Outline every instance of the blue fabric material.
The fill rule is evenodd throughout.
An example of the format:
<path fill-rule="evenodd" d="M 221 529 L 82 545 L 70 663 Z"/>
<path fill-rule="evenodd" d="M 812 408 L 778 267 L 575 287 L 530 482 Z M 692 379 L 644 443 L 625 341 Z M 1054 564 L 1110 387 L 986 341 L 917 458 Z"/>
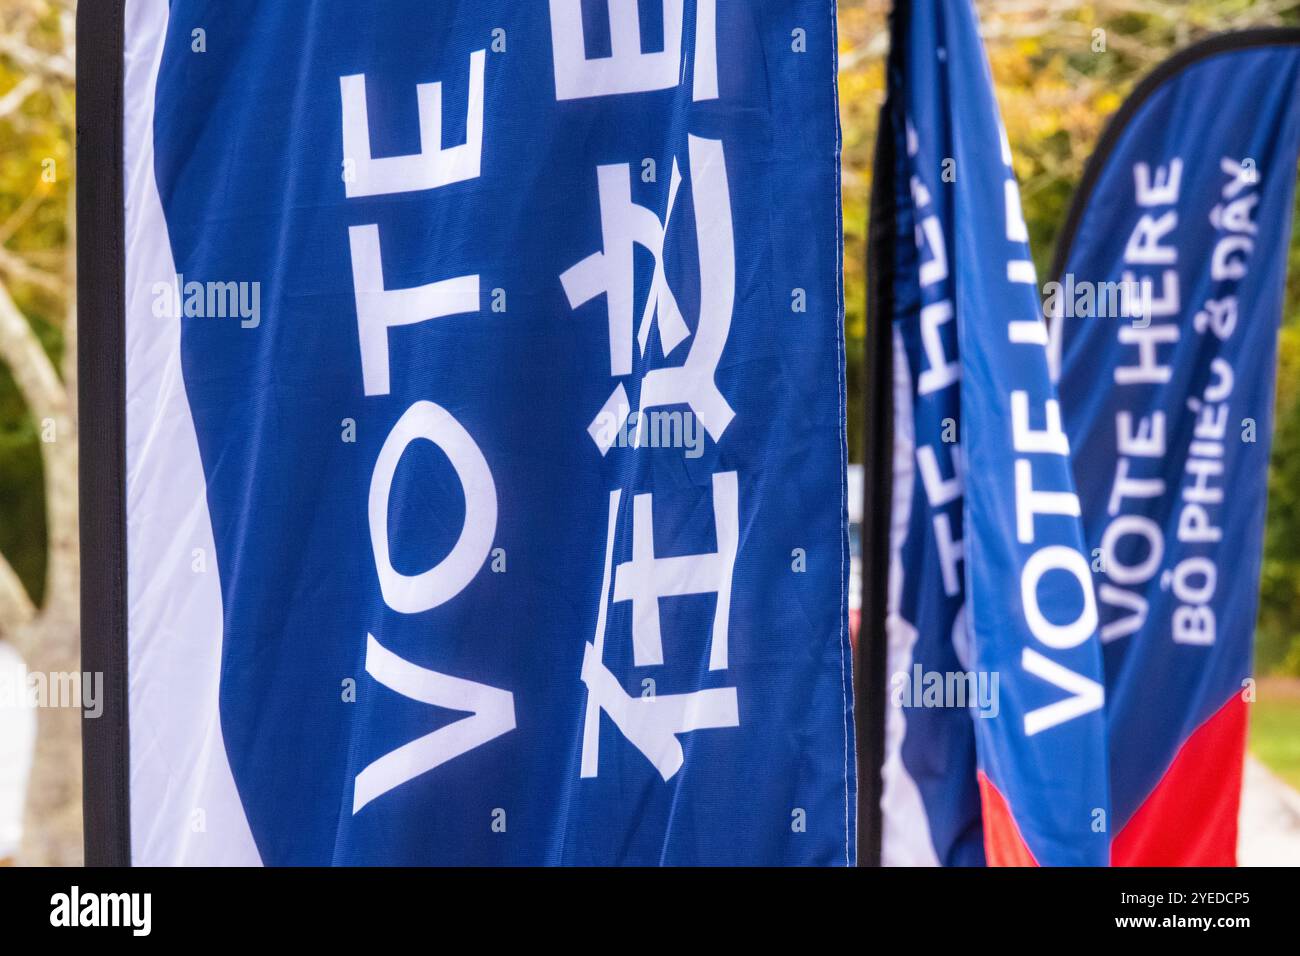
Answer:
<path fill-rule="evenodd" d="M 186 282 L 259 282 L 259 323 L 200 315 L 183 318 L 183 370 L 205 472 L 226 618 L 220 716 L 235 780 L 259 850 L 268 864 L 846 864 L 855 861 L 856 783 L 846 612 L 845 448 L 834 4 L 828 1 L 717 3 L 717 98 L 694 94 L 698 4 L 685 3 L 678 82 L 666 88 L 558 100 L 548 4 L 507 2 L 269 3 L 175 1 L 155 107 L 156 173 L 177 267 Z M 441 407 L 470 435 L 490 471 L 497 507 L 490 554 L 448 600 L 416 613 L 394 610 L 382 589 L 367 511 L 379 454 L 399 420 L 422 401 Z M 599 448 L 587 430 L 617 384 L 637 409 L 646 372 L 683 365 L 703 326 L 701 258 L 725 245 L 715 218 L 697 241 L 704 185 L 729 208 L 735 273 L 722 350 L 711 377 L 734 417 L 704 430 L 699 446 Z M 644 349 L 633 340 L 630 369 L 613 374 L 607 293 L 573 306 L 560 276 L 603 247 L 598 167 L 621 166 L 631 201 L 663 223 L 678 163 L 681 177 L 661 256 L 688 337 L 667 347 L 663 298 Z M 380 159 L 424 150 L 415 86 L 442 82 L 442 148 L 466 142 L 474 51 L 484 51 L 482 163 L 478 175 L 434 188 L 347 196 L 340 78 L 365 74 L 371 154 Z M 734 475 L 737 541 L 723 667 L 715 667 L 719 591 L 671 592 L 671 567 L 655 572 L 663 664 L 633 660 L 633 601 L 602 593 L 611 493 L 617 491 L 611 573 L 633 560 L 635 495 L 653 495 L 652 550 L 658 559 L 718 552 L 727 475 Z M 386 508 L 392 569 L 409 578 L 452 552 L 470 510 L 456 470 L 441 444 L 415 439 L 401 453 Z M 357 804 L 356 778 L 382 757 L 441 728 L 473 727 L 465 712 L 431 705 L 376 679 L 390 653 L 418 683 L 434 672 L 510 694 L 513 727 Z M 406 289 L 460 276 L 478 276 L 478 308 L 387 329 L 387 390 L 364 384 L 350 227 L 377 225 L 384 289 Z M 630 718 L 671 709 L 673 695 L 734 691 L 735 719 L 677 734 L 683 759 L 668 776 L 601 710 L 595 776 L 581 776 L 589 687 L 581 675 L 601 617 L 606 617 L 601 663 L 629 699 Z M 614 38 L 607 4 L 583 3 L 586 57 L 609 55 Z M 635 323 L 655 287 L 655 254 L 629 250 Z M 667 0 L 641 2 L 642 51 L 665 48 Z"/>
<path fill-rule="evenodd" d="M 1153 89 L 1132 114 L 1105 159 L 1064 261 L 1056 308 L 1062 315 L 1060 390 L 1083 509 L 1088 548 L 1103 560 L 1096 576 L 1105 655 L 1114 830 L 1122 829 L 1158 783 L 1186 738 L 1237 693 L 1251 673 L 1270 444 L 1277 331 L 1281 311 L 1300 135 L 1300 50 L 1293 44 L 1220 51 L 1178 70 Z M 1130 316 L 1083 299 L 1128 279 L 1143 307 Z"/>

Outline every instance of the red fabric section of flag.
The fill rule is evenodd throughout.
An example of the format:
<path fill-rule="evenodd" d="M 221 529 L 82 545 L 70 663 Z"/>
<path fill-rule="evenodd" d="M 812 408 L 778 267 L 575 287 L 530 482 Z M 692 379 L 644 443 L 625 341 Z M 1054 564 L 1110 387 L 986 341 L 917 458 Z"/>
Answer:
<path fill-rule="evenodd" d="M 981 799 L 986 857 L 988 866 L 1039 866 L 1023 839 L 1005 798 L 983 771 L 978 771 L 978 777 Z"/>
<path fill-rule="evenodd" d="M 1156 787 L 1116 837 L 1112 849 L 1112 866 L 1235 866 L 1247 722 L 1247 705 L 1240 694 L 1236 694 L 1186 740 Z"/>

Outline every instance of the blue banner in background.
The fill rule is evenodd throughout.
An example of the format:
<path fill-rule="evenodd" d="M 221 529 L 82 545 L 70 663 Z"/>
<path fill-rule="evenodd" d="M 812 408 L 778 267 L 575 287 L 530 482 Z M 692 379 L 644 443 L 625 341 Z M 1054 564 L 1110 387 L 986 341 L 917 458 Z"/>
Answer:
<path fill-rule="evenodd" d="M 1016 184 L 973 8 L 969 0 L 898 3 L 889 78 L 898 222 L 891 278 L 898 348 L 895 427 L 912 473 L 895 486 L 895 546 L 890 621 L 891 745 L 885 764 L 885 862 L 979 863 L 1100 865 L 1107 861 L 1107 790 L 1097 616 L 1059 406 L 1047 371 L 1047 342 Z M 930 859 L 912 846 L 891 858 L 889 814 L 912 808 L 912 818 L 898 817 L 895 843 L 914 837 L 918 795 L 933 849 Z M 984 853 L 976 842 L 982 817 Z"/>
<path fill-rule="evenodd" d="M 922 284 L 933 286 L 934 268 L 921 277 L 918 237 L 931 236 L 946 258 L 947 249 L 931 195 L 917 169 L 916 136 L 900 100 L 908 88 L 906 37 L 897 31 L 906 22 L 906 4 L 898 7 L 889 71 L 890 99 L 881 115 L 880 136 L 892 136 L 893 169 L 876 169 L 875 176 L 892 185 L 894 221 L 889 245 L 879 251 L 889 257 L 878 266 L 890 284 L 894 355 L 893 422 L 894 446 L 887 669 L 886 750 L 882 804 L 882 862 L 886 865 L 984 865 L 985 859 L 977 778 L 974 728 L 966 706 L 924 706 L 925 676 L 964 673 L 970 664 L 964 607 L 966 589 L 962 553 L 963 512 L 959 436 L 960 407 L 959 378 L 944 361 L 930 367 L 925 349 L 942 348 L 945 330 L 949 349 L 955 354 L 950 301 L 942 298 L 923 305 Z M 942 314 L 947 330 L 932 320 Z"/>
<path fill-rule="evenodd" d="M 1089 169 L 1063 240 L 1056 285 L 1045 290 L 1056 326 L 1061 398 L 1095 574 L 1106 671 L 1116 865 L 1231 865 L 1234 861 L 1266 497 L 1277 333 L 1281 311 L 1300 135 L 1300 30 L 1269 30 L 1217 37 L 1178 54 L 1139 87 L 1109 129 Z"/>
<path fill-rule="evenodd" d="M 180 320 L 179 365 L 202 465 L 203 486 L 173 488 L 211 528 L 216 555 L 181 588 L 220 584 L 220 748 L 201 759 L 228 765 L 258 858 L 268 864 L 852 864 L 856 857 L 856 783 L 846 608 L 845 441 L 834 3 L 714 0 L 277 4 L 186 0 L 169 5 L 152 114 L 153 163 L 175 274 L 155 274 L 155 321 Z M 135 838 L 135 863 L 201 861 L 223 834 L 175 837 L 194 807 L 180 796 L 133 703 L 133 799 L 156 810 Z M 145 695 L 170 650 L 133 631 L 132 691 Z M 128 469 L 165 468 L 169 450 L 145 443 L 132 449 Z M 128 20 L 128 48 L 146 34 L 140 2 Z M 132 616 L 179 592 L 144 589 Z M 127 520 L 143 527 L 158 502 L 142 497 Z M 128 381 L 158 358 L 129 354 Z M 177 721 L 203 701 L 170 700 Z"/>

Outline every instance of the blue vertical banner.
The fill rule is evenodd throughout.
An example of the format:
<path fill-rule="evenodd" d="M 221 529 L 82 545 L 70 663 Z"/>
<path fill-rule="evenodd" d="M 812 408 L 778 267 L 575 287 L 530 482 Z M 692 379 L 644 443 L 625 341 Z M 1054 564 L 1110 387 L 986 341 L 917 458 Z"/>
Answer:
<path fill-rule="evenodd" d="M 1095 573 L 1106 674 L 1116 865 L 1230 865 L 1235 862 L 1240 797 L 1266 496 L 1276 355 L 1300 136 L 1300 30 L 1262 30 L 1213 38 L 1176 55 L 1139 86 L 1109 127 L 1087 171 L 1060 246 L 1054 284 L 1047 288 L 1063 410 Z"/>
<path fill-rule="evenodd" d="M 876 264 L 889 288 L 895 343 L 893 541 L 888 625 L 890 658 L 882 856 L 886 863 L 1100 865 L 1108 861 L 1107 782 L 1097 612 L 1060 408 L 1047 368 L 1047 338 L 1015 180 L 973 7 L 968 0 L 897 3 L 883 134 L 893 137 L 892 168 L 876 170 L 891 181 L 897 220 Z"/>
<path fill-rule="evenodd" d="M 639 0 L 372 4 L 127 0 L 124 32 L 126 656 L 129 662 L 130 858 L 136 863 L 390 864 L 854 864 L 856 857 L 855 745 L 847 612 L 846 468 L 835 8 L 831 0 Z"/>

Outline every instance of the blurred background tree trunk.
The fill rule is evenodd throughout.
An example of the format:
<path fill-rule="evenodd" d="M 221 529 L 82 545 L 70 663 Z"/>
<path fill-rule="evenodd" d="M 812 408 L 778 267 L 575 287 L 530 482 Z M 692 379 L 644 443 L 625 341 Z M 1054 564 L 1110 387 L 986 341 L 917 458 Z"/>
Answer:
<path fill-rule="evenodd" d="M 74 102 L 75 6 L 70 0 L 4 0 L 0 5 L 0 361 L 7 380 L 0 383 L 0 404 L 17 399 L 25 412 L 0 446 L 0 467 L 9 464 L 21 473 L 35 463 L 39 468 L 43 523 L 30 520 L 31 502 L 10 501 L 0 511 L 0 636 L 16 649 L 36 676 L 79 672 L 79 559 L 77 486 L 75 189 L 73 183 L 75 116 Z M 40 707 L 21 864 L 78 864 L 81 860 L 81 800 L 80 707 Z"/>

